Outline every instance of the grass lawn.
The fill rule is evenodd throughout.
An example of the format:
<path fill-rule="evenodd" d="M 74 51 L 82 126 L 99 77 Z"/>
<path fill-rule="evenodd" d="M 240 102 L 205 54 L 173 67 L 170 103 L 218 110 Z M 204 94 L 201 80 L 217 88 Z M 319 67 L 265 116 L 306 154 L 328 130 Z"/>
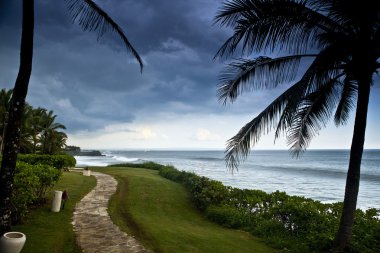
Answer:
<path fill-rule="evenodd" d="M 167 253 L 206 252 L 214 253 L 223 252 L 227 253 L 268 252 L 276 252 L 248 233 L 237 230 L 227 229 L 209 221 L 198 212 L 192 205 L 189 194 L 183 186 L 163 178 L 159 176 L 157 171 L 144 169 L 122 168 L 105 168 L 96 170 L 113 175 L 118 181 L 118 191 L 111 199 L 109 210 L 113 220 L 120 228 L 128 233 L 132 233 L 147 247 L 159 253 L 163 252 Z"/>
<path fill-rule="evenodd" d="M 77 253 L 81 252 L 80 248 L 76 245 L 75 236 L 71 223 L 72 215 L 75 204 L 96 185 L 96 181 L 94 177 L 84 177 L 81 173 L 71 172 L 64 172 L 60 181 L 56 184 L 55 189 L 60 190 L 67 190 L 69 194 L 69 199 L 66 204 L 65 209 L 58 213 L 54 213 L 50 211 L 52 201 L 48 200 L 46 205 L 32 211 L 29 218 L 25 224 L 16 226 L 13 227 L 12 231 L 19 231 L 25 233 L 27 238 L 26 243 L 21 253 Z M 53 198 L 53 190 L 50 198 Z"/>

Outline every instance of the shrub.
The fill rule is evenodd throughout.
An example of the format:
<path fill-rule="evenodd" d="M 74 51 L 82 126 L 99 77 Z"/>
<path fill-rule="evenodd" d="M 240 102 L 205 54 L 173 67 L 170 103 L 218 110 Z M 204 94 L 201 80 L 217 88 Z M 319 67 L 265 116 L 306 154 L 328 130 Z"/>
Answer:
<path fill-rule="evenodd" d="M 173 167 L 150 162 L 141 164 L 118 164 L 111 167 L 124 167 L 147 168 L 157 170 L 161 176 L 184 185 L 191 194 L 194 205 L 200 210 L 211 220 L 221 225 L 231 228 L 242 229 L 264 238 L 271 246 L 293 252 L 326 252 L 331 247 L 338 225 L 342 210 L 342 203 L 325 204 L 314 200 L 296 196 L 290 196 L 283 192 L 277 191 L 269 194 L 259 190 L 251 190 L 228 187 L 219 182 L 189 172 L 179 171 Z M 352 240 L 348 251 L 352 253 L 361 252 L 380 252 L 380 229 L 379 210 L 370 209 L 365 212 L 358 209 L 356 215 Z"/>
<path fill-rule="evenodd" d="M 75 167 L 76 161 L 74 157 L 69 155 L 50 155 L 30 154 L 19 154 L 18 157 L 18 161 L 20 161 L 34 165 L 41 164 L 48 165 L 53 167 L 57 169 L 66 169 L 71 167 Z"/>
<path fill-rule="evenodd" d="M 251 223 L 249 214 L 240 211 L 230 206 L 222 205 L 210 205 L 205 211 L 206 216 L 211 220 L 226 227 L 231 228 L 244 228 L 248 229 L 250 228 L 246 226 Z"/>
<path fill-rule="evenodd" d="M 24 163 L 18 163 L 16 171 L 14 178 L 14 185 L 12 197 L 11 201 L 15 210 L 12 213 L 12 218 L 13 222 L 18 222 L 24 219 L 28 212 L 28 206 L 34 202 L 37 198 L 37 194 L 40 184 L 40 180 L 34 171 L 32 166 L 28 164 Z"/>
<path fill-rule="evenodd" d="M 159 170 L 163 167 L 166 167 L 163 165 L 152 162 L 145 162 L 143 163 L 125 163 L 109 165 L 106 167 L 125 167 L 138 168 L 142 168 L 154 170 Z"/>
<path fill-rule="evenodd" d="M 53 187 L 55 183 L 59 180 L 62 174 L 62 171 L 47 165 L 34 165 L 33 167 L 33 171 L 37 176 L 39 179 L 40 183 L 39 188 L 37 192 L 37 200 L 41 201 L 45 200 L 45 197 L 48 190 Z"/>
<path fill-rule="evenodd" d="M 204 211 L 207 217 L 217 223 L 230 228 L 242 229 L 264 238 L 273 246 L 285 250 L 295 252 L 326 252 L 332 244 L 338 225 L 342 209 L 342 203 L 326 204 L 308 198 L 287 195 L 286 193 L 277 191 L 269 194 L 259 190 L 239 189 L 225 186 L 221 183 L 192 173 L 177 170 L 173 167 L 160 165 L 159 174 L 164 177 L 182 184 L 188 189 L 191 194 L 194 204 L 199 210 Z M 350 252 L 380 252 L 380 231 L 379 210 L 371 209 L 364 212 L 358 209 L 354 226 L 352 242 L 350 246 Z"/>
<path fill-rule="evenodd" d="M 61 170 L 58 170 L 51 166 L 38 164 L 39 165 L 33 165 L 22 162 L 17 162 L 14 180 L 14 185 L 13 192 L 11 200 L 14 208 L 14 212 L 12 212 L 12 218 L 13 222 L 20 222 L 27 216 L 28 212 L 28 208 L 33 204 L 38 204 L 45 201 L 45 197 L 47 192 L 59 179 L 62 173 Z"/>

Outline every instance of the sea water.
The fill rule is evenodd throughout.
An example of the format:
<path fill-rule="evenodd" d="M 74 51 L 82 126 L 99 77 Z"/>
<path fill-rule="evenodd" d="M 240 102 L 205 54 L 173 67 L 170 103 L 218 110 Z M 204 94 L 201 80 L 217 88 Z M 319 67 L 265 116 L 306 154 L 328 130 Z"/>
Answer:
<path fill-rule="evenodd" d="M 102 150 L 103 156 L 95 157 L 76 157 L 78 166 L 104 166 L 118 163 L 151 161 L 166 165 L 172 165 L 178 169 L 192 172 L 221 182 L 226 185 L 244 189 L 259 189 L 269 193 L 277 190 L 284 191 L 288 194 L 302 196 L 328 203 L 343 201 L 346 176 L 349 158 L 349 150 L 308 150 L 298 159 L 292 157 L 289 151 L 268 151 L 260 150 L 251 152 L 245 161 L 241 163 L 237 171 L 231 171 L 226 168 L 223 151 L 118 151 Z M 363 156 L 361 167 L 361 177 L 358 201 L 358 207 L 363 209 L 372 208 L 380 208 L 380 150 L 365 150 Z"/>

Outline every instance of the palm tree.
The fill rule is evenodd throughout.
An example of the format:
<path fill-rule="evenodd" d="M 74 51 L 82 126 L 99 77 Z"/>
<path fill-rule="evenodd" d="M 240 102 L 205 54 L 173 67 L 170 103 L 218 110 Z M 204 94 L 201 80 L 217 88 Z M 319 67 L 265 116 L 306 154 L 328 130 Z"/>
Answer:
<path fill-rule="evenodd" d="M 42 115 L 40 128 L 41 126 L 40 137 L 41 149 L 42 153 L 47 154 L 54 154 L 53 150 L 57 150 L 61 147 L 56 147 L 57 142 L 65 140 L 67 138 L 66 134 L 63 133 L 58 131 L 60 129 L 66 129 L 66 127 L 62 124 L 55 122 L 57 115 L 54 115 L 53 111 L 50 110 L 49 112 L 46 112 Z M 62 147 L 66 143 L 61 143 Z"/>
<path fill-rule="evenodd" d="M 337 126 L 346 124 L 350 111 L 356 107 L 355 120 L 341 221 L 334 243 L 335 250 L 341 251 L 347 246 L 351 238 L 360 180 L 360 168 L 364 144 L 367 114 L 370 90 L 373 85 L 373 76 L 380 67 L 380 1 L 376 0 L 355 1 L 343 0 L 227 0 L 221 7 L 215 18 L 216 23 L 233 29 L 233 34 L 221 47 L 215 57 L 230 56 L 238 49 L 249 58 L 233 61 L 221 74 L 218 95 L 222 103 L 234 102 L 241 93 L 252 90 L 277 87 L 281 84 L 291 84 L 288 88 L 227 142 L 225 159 L 228 167 L 234 169 L 246 158 L 252 146 L 257 143 L 262 135 L 274 130 L 276 140 L 281 134 L 285 134 L 292 153 L 297 156 L 308 147 L 311 140 L 334 114 L 334 121 Z M 311 62 L 301 76 L 297 73 L 300 63 L 306 65 L 307 61 Z M 255 56 L 263 52 L 273 57 Z"/>
<path fill-rule="evenodd" d="M 50 153 L 51 154 L 59 154 L 63 152 L 63 151 L 66 147 L 67 136 L 66 133 L 58 131 L 54 131 L 51 136 Z"/>
<path fill-rule="evenodd" d="M 42 129 L 42 121 L 44 117 L 43 117 L 46 113 L 46 109 L 39 107 L 35 109 L 32 109 L 28 118 L 28 125 L 26 129 L 25 129 L 27 133 L 32 144 L 32 148 L 31 153 L 35 153 L 37 152 L 37 148 L 39 141 L 39 136 Z"/>
<path fill-rule="evenodd" d="M 10 198 L 13 188 L 13 180 L 20 139 L 20 130 L 23 111 L 32 69 L 33 47 L 34 21 L 34 0 L 23 0 L 22 28 L 19 72 L 14 86 L 11 104 L 9 111 L 9 118 L 4 141 L 4 147 L 0 175 L 0 234 L 10 230 L 11 224 L 11 211 Z M 84 30 L 96 31 L 99 37 L 103 35 L 106 31 L 110 31 L 117 35 L 125 46 L 127 51 L 137 60 L 142 71 L 143 63 L 137 52 L 130 43 L 120 26 L 105 12 L 96 4 L 90 0 L 64 0 L 67 2 L 69 11 L 72 15 L 73 21 L 77 21 Z"/>

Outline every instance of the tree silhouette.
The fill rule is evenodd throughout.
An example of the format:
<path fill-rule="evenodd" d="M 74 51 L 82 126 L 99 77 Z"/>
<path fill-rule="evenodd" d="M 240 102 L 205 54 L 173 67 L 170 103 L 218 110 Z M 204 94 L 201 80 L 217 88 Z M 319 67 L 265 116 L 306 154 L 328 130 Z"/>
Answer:
<path fill-rule="evenodd" d="M 360 168 L 363 150 L 370 90 L 373 85 L 373 77 L 379 68 L 380 46 L 380 0 L 367 0 L 359 2 L 350 0 L 230 0 L 224 2 L 215 18 L 216 23 L 233 28 L 233 35 L 226 40 L 217 53 L 216 57 L 232 56 L 238 48 L 244 54 L 252 58 L 235 60 L 221 73 L 218 95 L 222 103 L 234 102 L 241 93 L 262 88 L 274 88 L 281 84 L 291 83 L 289 88 L 278 97 L 228 141 L 225 156 L 227 166 L 232 169 L 237 168 L 239 163 L 246 158 L 252 146 L 257 143 L 262 135 L 274 130 L 276 139 L 285 133 L 292 153 L 297 156 L 308 147 L 311 140 L 327 123 L 333 114 L 336 126 L 346 124 L 350 111 L 356 107 L 355 122 L 346 185 L 343 210 L 340 225 L 334 243 L 335 250 L 342 251 L 350 241 L 356 208 L 360 177 Z M 298 78 L 297 73 L 300 63 L 305 63 L 304 59 L 312 60 L 305 72 Z M 251 57 L 264 52 L 278 57 Z"/>
<path fill-rule="evenodd" d="M 33 49 L 34 19 L 34 0 L 23 0 L 22 25 L 19 72 L 15 84 L 8 117 L 8 123 L 4 140 L 4 147 L 0 175 L 0 234 L 10 230 L 11 224 L 11 207 L 10 198 L 12 194 L 13 186 L 13 181 L 16 163 L 17 155 L 19 151 L 21 126 L 22 124 L 23 111 L 32 69 Z M 71 13 L 73 21 L 77 22 L 85 30 L 94 31 L 98 33 L 98 37 L 103 36 L 108 30 L 118 36 L 128 52 L 137 60 L 142 71 L 143 64 L 141 59 L 137 52 L 130 43 L 121 28 L 110 16 L 91 0 L 65 0 L 67 4 L 69 12 Z"/>

